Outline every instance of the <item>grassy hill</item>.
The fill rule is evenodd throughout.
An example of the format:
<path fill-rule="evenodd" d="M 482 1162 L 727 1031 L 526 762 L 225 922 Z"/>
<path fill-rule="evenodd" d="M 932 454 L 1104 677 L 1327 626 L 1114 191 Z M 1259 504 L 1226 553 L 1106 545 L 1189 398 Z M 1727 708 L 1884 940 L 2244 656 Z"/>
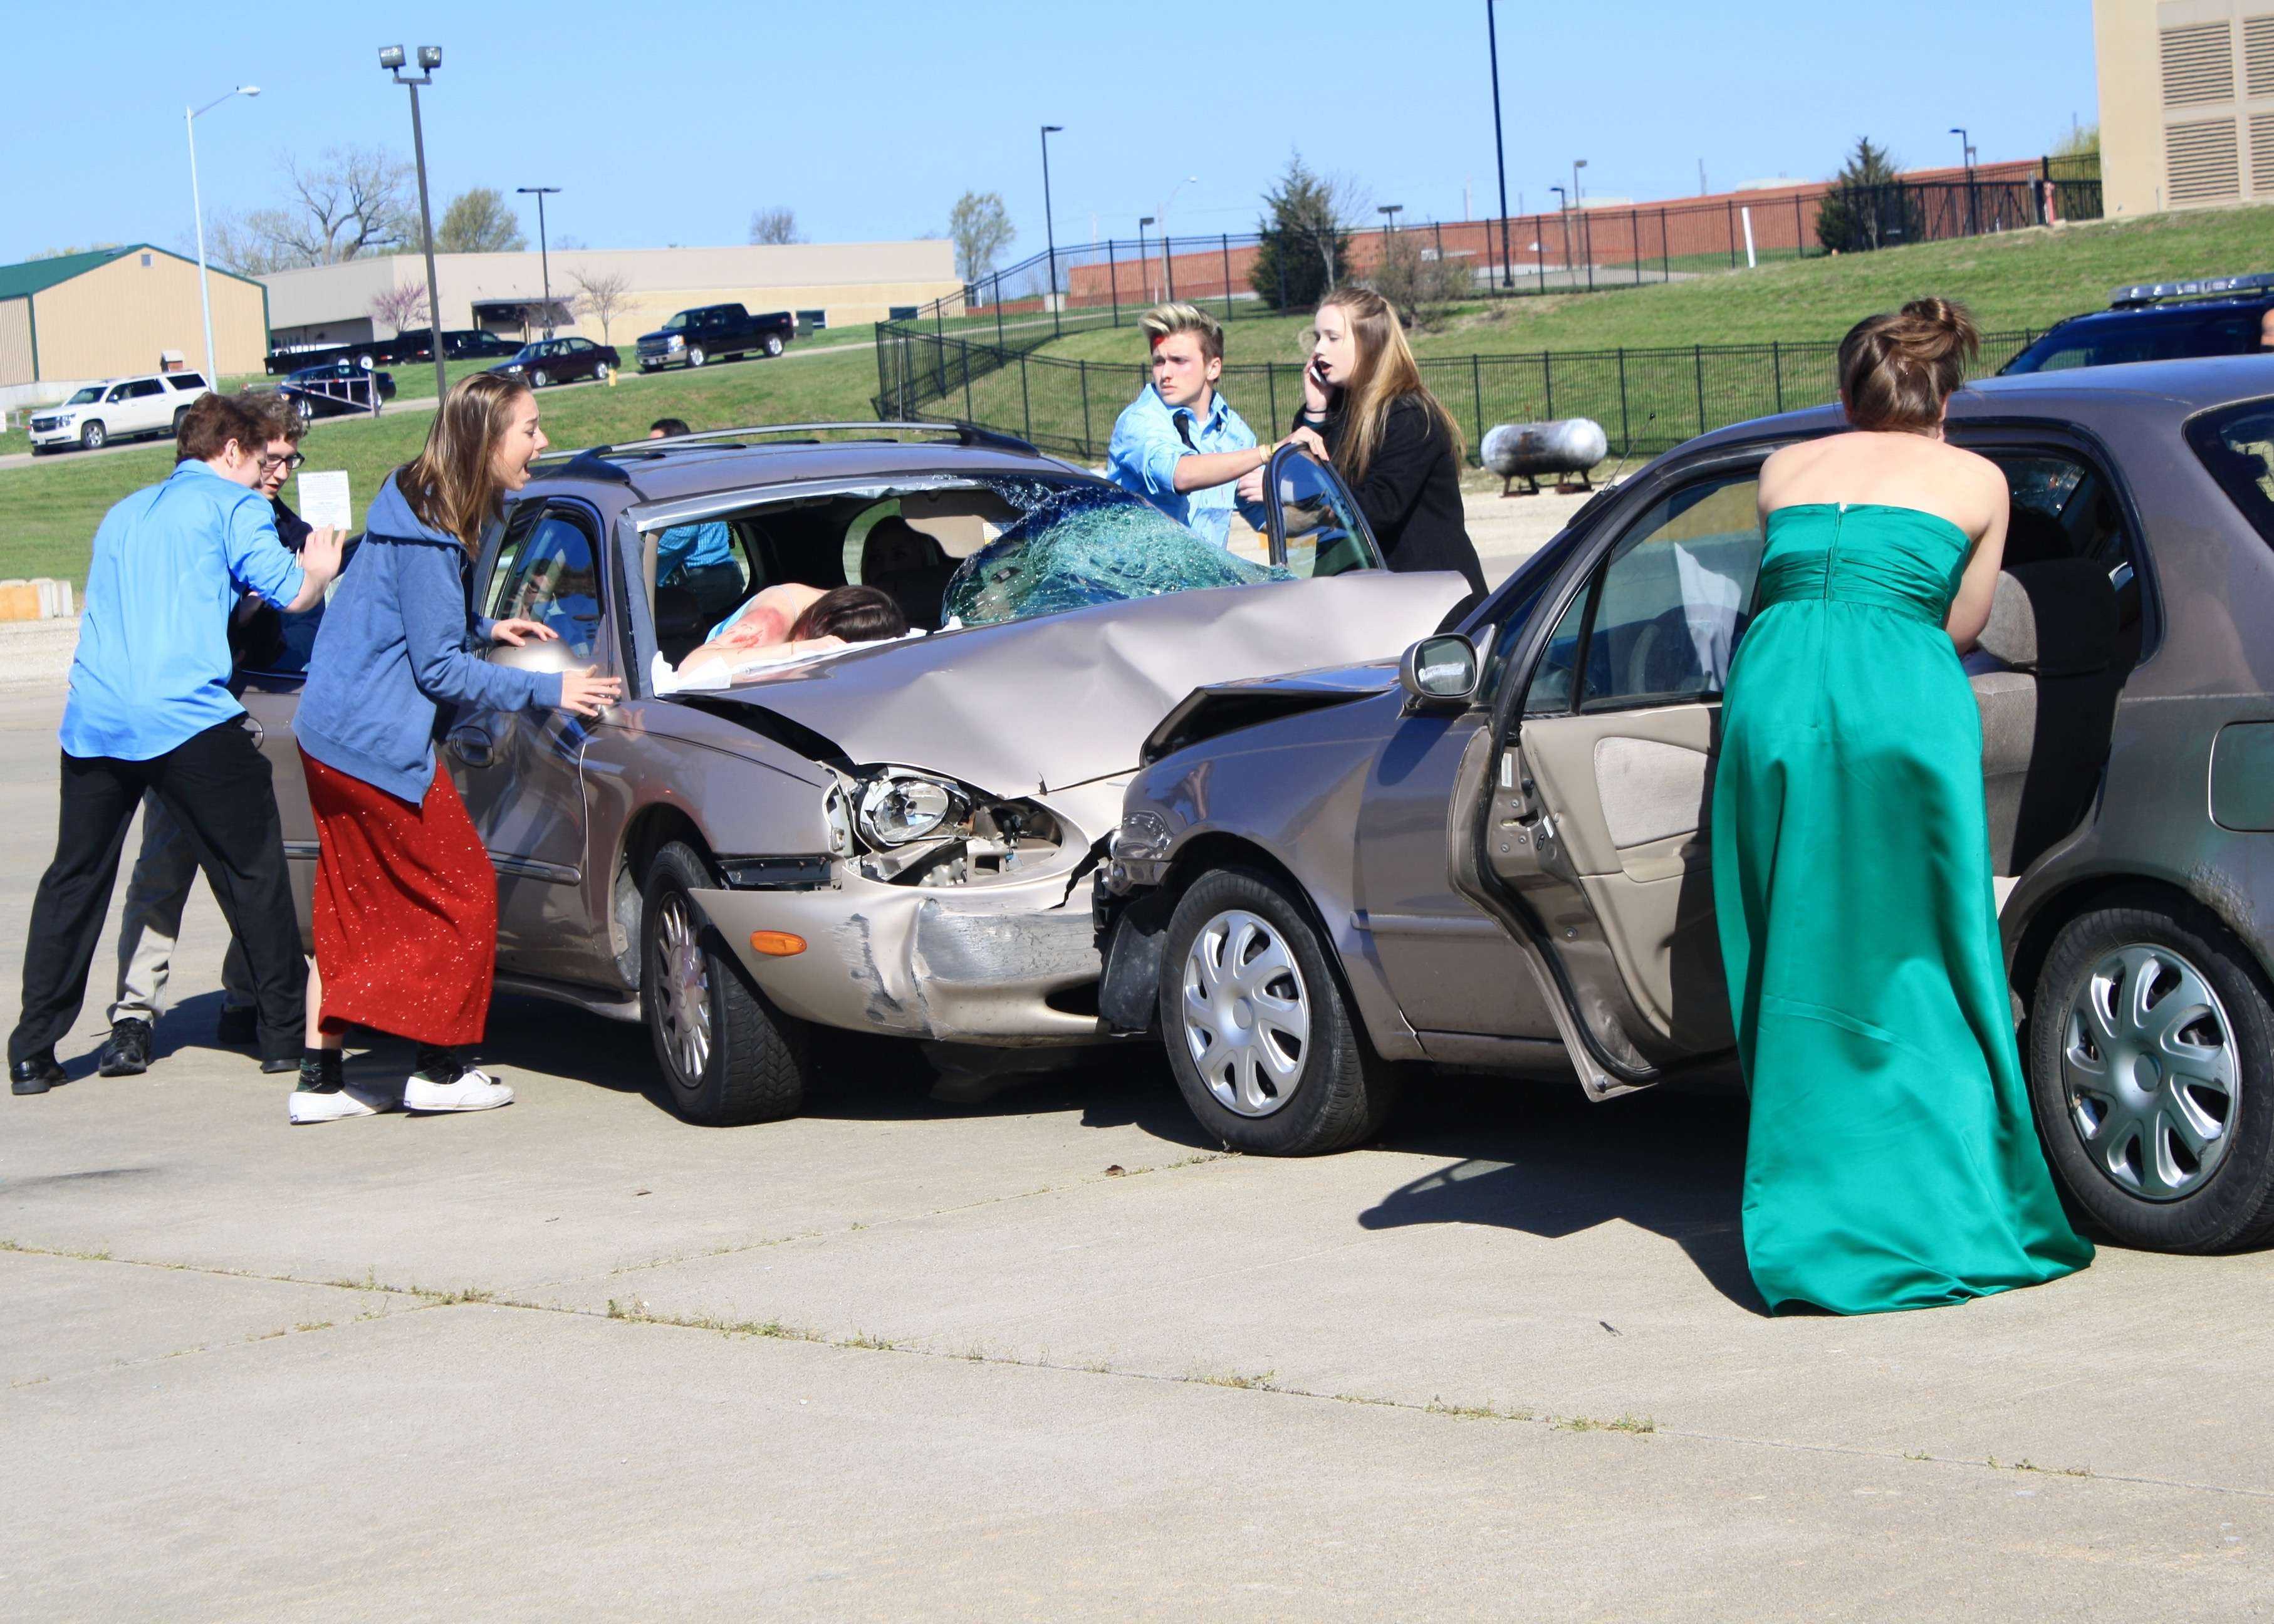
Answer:
<path fill-rule="evenodd" d="M 794 350 L 782 359 L 714 365 L 701 371 L 623 376 L 614 387 L 588 384 L 560 387 L 541 395 L 541 425 L 555 445 L 576 446 L 639 438 L 658 416 L 678 415 L 697 429 L 776 422 L 870 417 L 877 372 L 872 346 L 859 343 L 829 352 Z M 90 456 L 68 452 L 0 471 L 0 577 L 68 576 L 83 583 L 94 530 L 109 507 L 133 490 L 164 477 L 172 465 L 171 441 L 153 441 L 138 449 Z M 426 433 L 432 413 L 396 406 L 375 421 L 358 417 L 319 420 L 302 446 L 310 470 L 345 470 L 350 475 L 357 522 L 386 473 L 415 455 Z M 432 369 L 425 367 L 425 395 L 432 400 Z"/>
<path fill-rule="evenodd" d="M 2044 229 L 1845 256 L 1774 262 L 1754 269 L 1596 294 L 1546 295 L 1465 308 L 1440 330 L 1413 335 L 1416 353 L 1434 356 L 1837 339 L 1856 319 L 1933 293 L 1969 304 L 1985 332 L 2041 328 L 2067 315 L 2105 306 L 2109 290 L 2126 282 L 2274 269 L 2274 211 L 2260 206 Z M 1251 307 L 1235 301 L 1226 360 L 1237 364 L 1299 359 L 1307 316 L 1247 320 Z M 1141 360 L 1143 350 L 1133 325 L 1066 335 L 1040 353 L 1094 362 Z"/>

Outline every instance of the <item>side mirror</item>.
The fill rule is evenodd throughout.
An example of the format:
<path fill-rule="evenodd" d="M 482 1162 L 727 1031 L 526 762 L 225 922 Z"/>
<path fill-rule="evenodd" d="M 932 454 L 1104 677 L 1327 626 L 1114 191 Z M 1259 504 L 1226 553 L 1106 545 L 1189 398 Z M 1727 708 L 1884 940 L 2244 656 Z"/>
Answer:
<path fill-rule="evenodd" d="M 1456 634 L 1428 637 L 1407 649 L 1400 663 L 1399 684 L 1410 698 L 1431 709 L 1464 708 L 1474 695 L 1480 678 L 1480 664 L 1476 649 L 1468 637 Z"/>

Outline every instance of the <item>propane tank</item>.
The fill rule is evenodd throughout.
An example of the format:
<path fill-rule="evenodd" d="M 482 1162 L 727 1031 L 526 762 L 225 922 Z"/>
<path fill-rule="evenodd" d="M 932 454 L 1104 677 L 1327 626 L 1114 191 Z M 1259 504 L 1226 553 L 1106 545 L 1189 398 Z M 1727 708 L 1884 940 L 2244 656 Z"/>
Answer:
<path fill-rule="evenodd" d="M 1539 493 L 1538 475 L 1560 475 L 1559 490 L 1590 490 L 1587 473 L 1608 456 L 1608 436 L 1595 421 L 1581 417 L 1536 423 L 1496 425 L 1486 432 L 1479 452 L 1483 467 L 1503 477 L 1503 496 Z M 1527 482 L 1523 491 L 1512 489 L 1512 480 L 1521 477 Z"/>

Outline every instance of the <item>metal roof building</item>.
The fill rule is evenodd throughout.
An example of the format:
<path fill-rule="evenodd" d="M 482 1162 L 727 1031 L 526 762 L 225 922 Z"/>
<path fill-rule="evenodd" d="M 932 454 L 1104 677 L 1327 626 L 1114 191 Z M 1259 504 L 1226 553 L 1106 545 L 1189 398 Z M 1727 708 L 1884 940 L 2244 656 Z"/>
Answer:
<path fill-rule="evenodd" d="M 0 267 L 0 387 L 91 379 L 159 370 L 169 354 L 193 369 L 207 369 L 197 267 L 193 260 L 153 244 L 136 244 Z M 267 349 L 267 291 L 259 282 L 213 267 L 210 274 L 215 372 L 260 372 Z"/>

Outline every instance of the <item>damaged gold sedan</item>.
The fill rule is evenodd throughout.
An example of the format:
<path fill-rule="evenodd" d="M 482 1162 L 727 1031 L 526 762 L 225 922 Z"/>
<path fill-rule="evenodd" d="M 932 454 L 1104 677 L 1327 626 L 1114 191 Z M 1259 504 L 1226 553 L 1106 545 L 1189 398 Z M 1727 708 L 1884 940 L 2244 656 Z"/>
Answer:
<path fill-rule="evenodd" d="M 492 651 L 501 662 L 593 665 L 625 680 L 623 701 L 591 722 L 559 713 L 460 713 L 442 753 L 489 849 L 500 886 L 499 985 L 651 1027 L 664 1099 L 692 1122 L 745 1123 L 795 1114 L 809 1082 L 806 1034 L 815 1025 L 924 1040 L 948 1057 L 1102 1042 L 1090 885 L 1147 734 L 1195 686 L 1388 656 L 1440 625 L 1466 590 L 1457 575 L 1389 574 L 1356 507 L 1330 470 L 1289 449 L 1270 464 L 1261 527 L 1230 550 L 1209 546 L 1127 493 L 1023 443 L 968 428 L 884 424 L 746 430 L 590 450 L 543 465 L 475 569 L 477 613 L 545 620 L 561 640 Z M 877 587 L 904 613 L 912 632 L 722 677 L 679 670 L 737 603 L 783 584 Z M 304 919 L 316 851 L 290 726 L 297 680 L 281 671 L 257 676 L 246 699 L 274 763 Z"/>

